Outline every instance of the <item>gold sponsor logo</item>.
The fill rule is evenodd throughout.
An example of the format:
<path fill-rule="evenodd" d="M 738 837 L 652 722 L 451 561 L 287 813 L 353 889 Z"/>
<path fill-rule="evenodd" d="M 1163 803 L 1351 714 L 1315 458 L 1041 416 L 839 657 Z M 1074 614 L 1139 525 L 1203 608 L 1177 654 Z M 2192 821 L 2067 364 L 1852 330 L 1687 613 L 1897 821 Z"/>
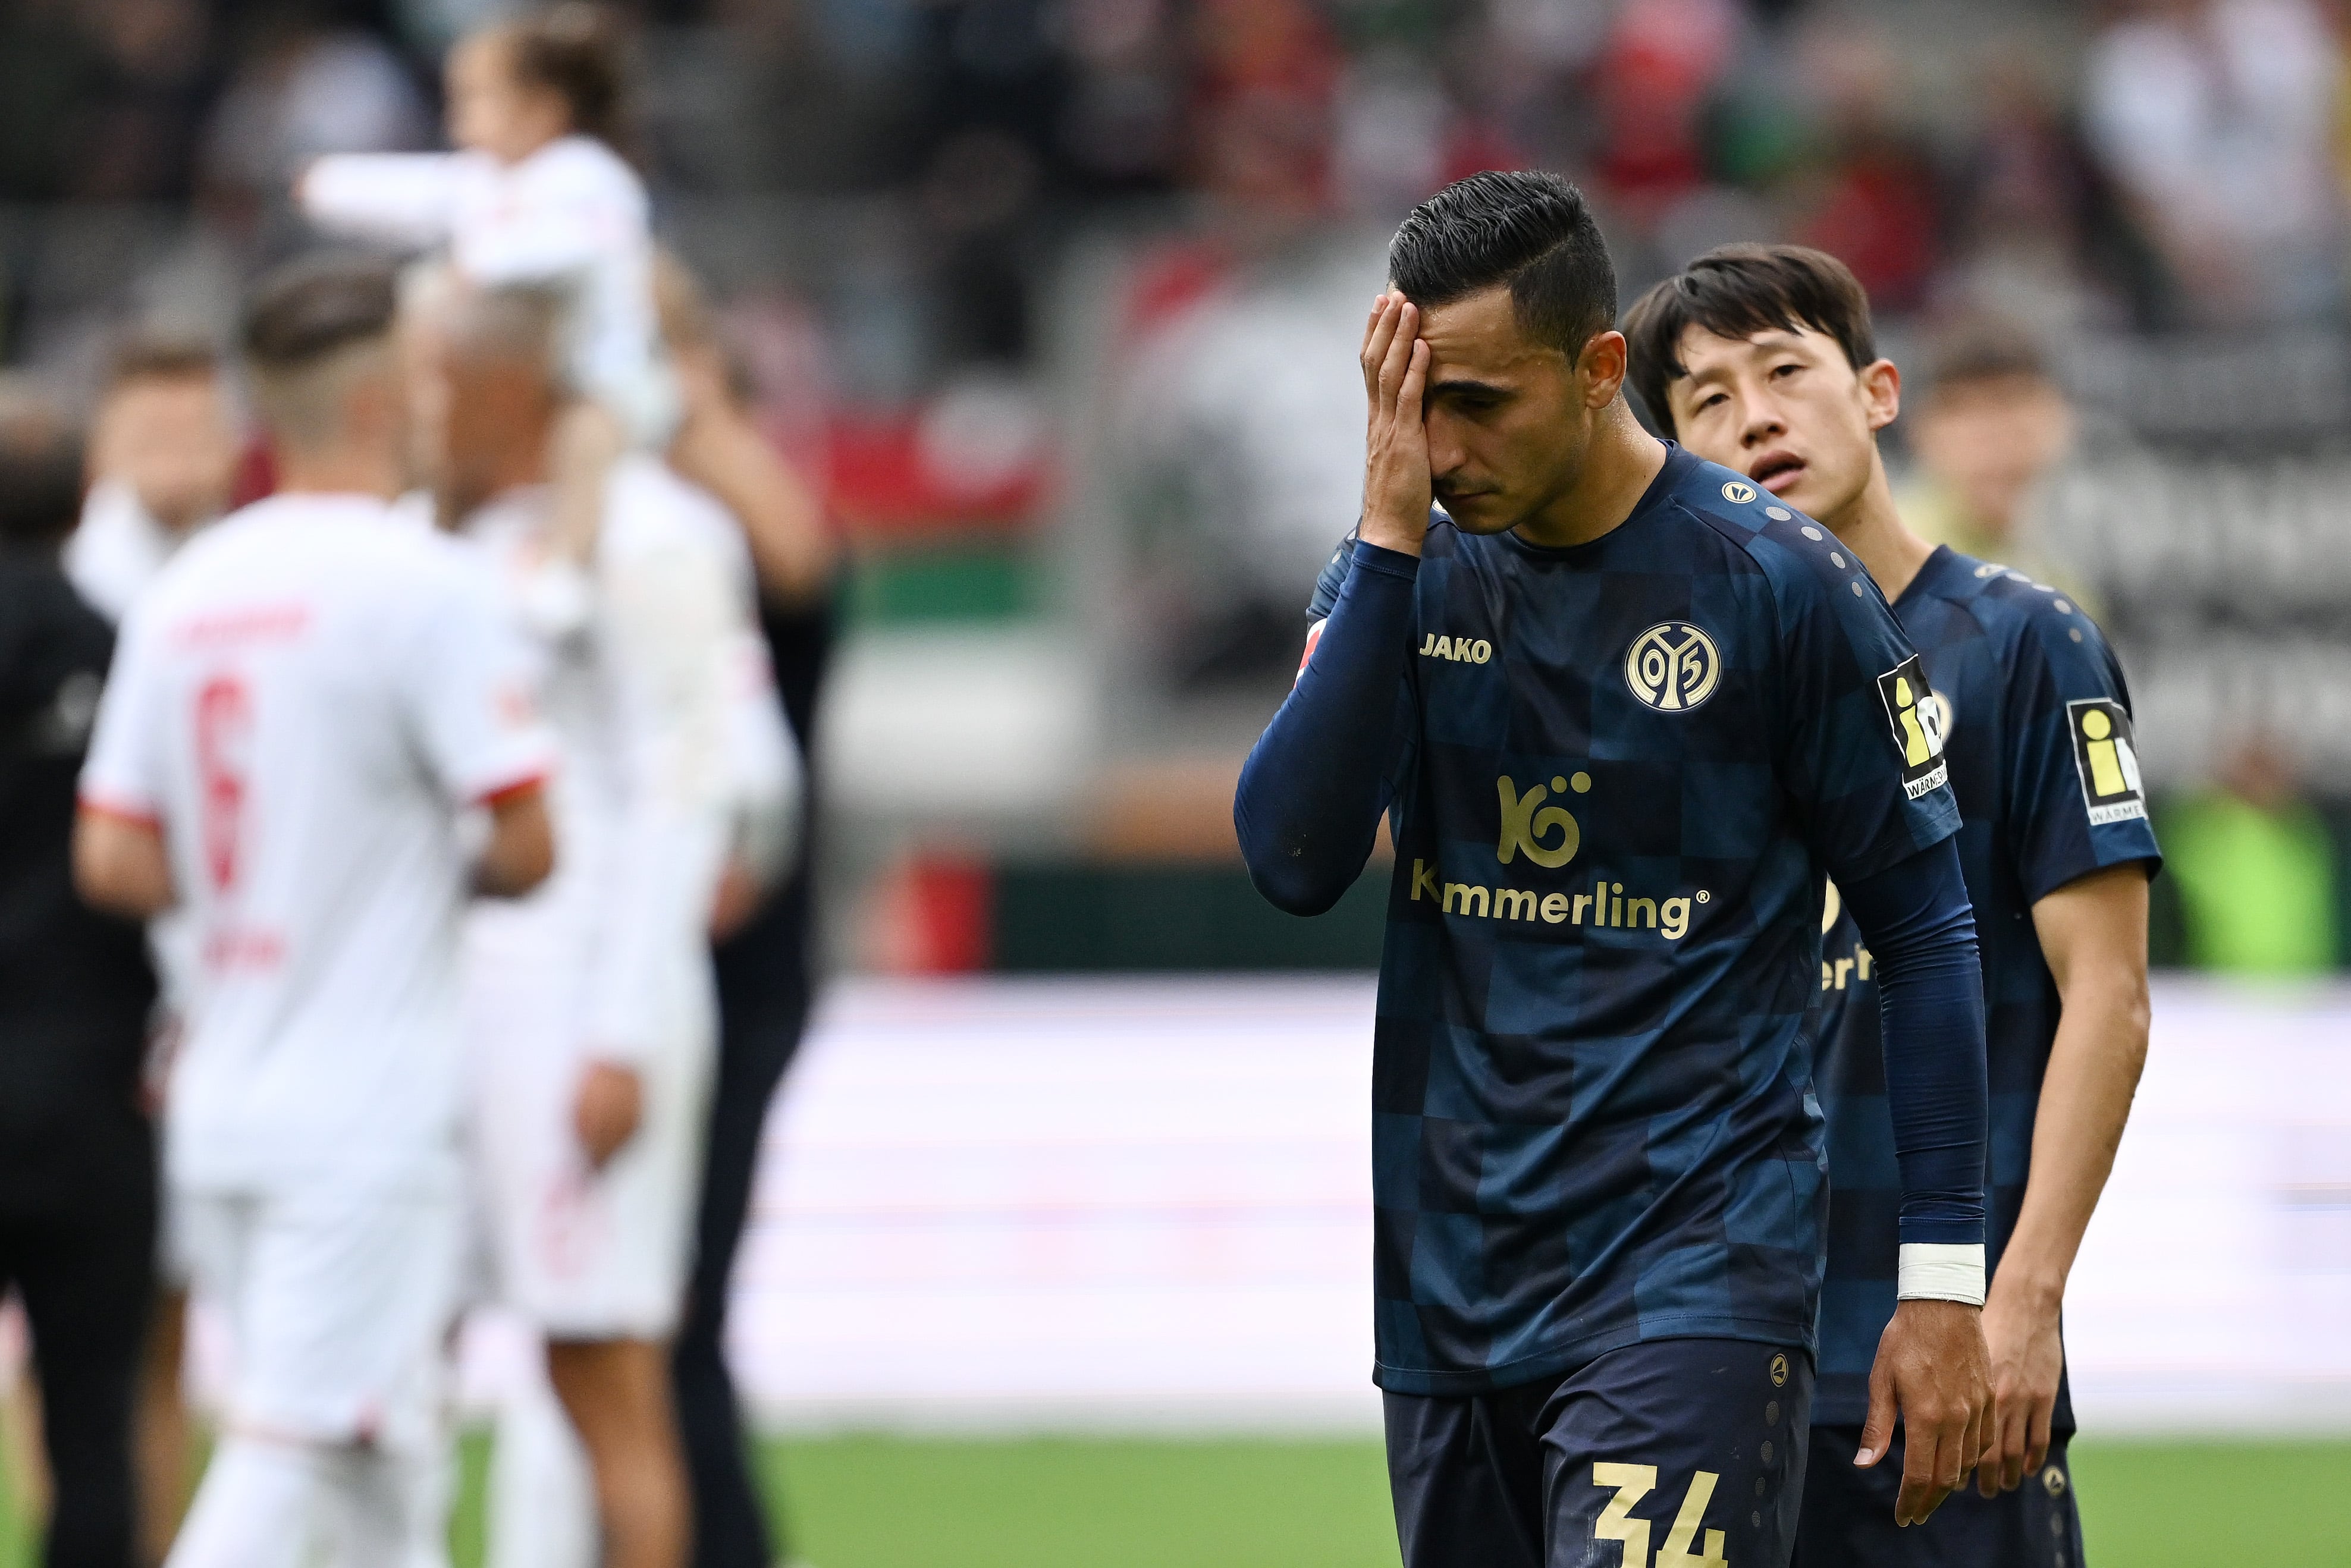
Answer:
<path fill-rule="evenodd" d="M 1637 635 L 1626 652 L 1624 669 L 1628 688 L 1635 698 L 1658 712 L 1686 712 L 1701 705 L 1716 691 L 1721 676 L 1721 659 L 1715 643 L 1703 630 L 1688 622 L 1669 620 L 1653 626 Z"/>
<path fill-rule="evenodd" d="M 1497 779 L 1500 812 L 1500 831 L 1497 847 L 1497 861 L 1508 866 L 1520 852 L 1535 865 L 1552 870 L 1567 863 L 1576 853 L 1581 841 L 1580 826 L 1573 816 L 1562 807 L 1541 805 L 1554 792 L 1563 793 L 1571 788 L 1580 794 L 1592 788 L 1589 774 L 1578 771 L 1572 783 L 1566 778 L 1552 777 L 1548 789 L 1541 784 L 1531 785 L 1522 795 L 1517 792 L 1512 779 L 1506 776 Z M 1560 835 L 1554 842 L 1543 841 L 1554 830 Z"/>
<path fill-rule="evenodd" d="M 1784 1353 L 1776 1353 L 1769 1364 L 1769 1375 L 1774 1387 L 1784 1387 L 1789 1375 L 1789 1362 Z"/>
<path fill-rule="evenodd" d="M 1425 657 L 1482 664 L 1489 661 L 1492 654 L 1491 643 L 1483 639 L 1456 638 L 1429 633 L 1418 653 Z"/>
<path fill-rule="evenodd" d="M 1625 884 L 1604 878 L 1593 882 L 1587 892 L 1536 891 L 1442 881 L 1437 865 L 1415 857 L 1409 892 L 1411 902 L 1429 901 L 1444 915 L 1583 927 L 1656 931 L 1667 941 L 1679 941 L 1690 929 L 1694 905 L 1709 904 L 1711 895 L 1707 890 L 1663 898 L 1636 894 L 1627 897 Z"/>

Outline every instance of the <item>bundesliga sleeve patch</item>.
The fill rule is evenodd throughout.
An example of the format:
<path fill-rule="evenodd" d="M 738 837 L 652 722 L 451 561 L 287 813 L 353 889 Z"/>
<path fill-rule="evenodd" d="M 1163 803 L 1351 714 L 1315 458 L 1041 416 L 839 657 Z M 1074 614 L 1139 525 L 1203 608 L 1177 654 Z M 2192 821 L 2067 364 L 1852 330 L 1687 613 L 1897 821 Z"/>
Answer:
<path fill-rule="evenodd" d="M 2080 699 L 2067 704 L 2068 728 L 2089 820 L 2093 826 L 2146 819 L 2147 815 L 2130 716 L 2120 704 L 2109 699 Z"/>
<path fill-rule="evenodd" d="M 1887 715 L 1895 744 L 1903 759 L 1901 777 L 1907 798 L 1914 800 L 1948 782 L 1948 766 L 1944 757 L 1944 708 L 1934 697 L 1924 676 L 1920 658 L 1916 653 L 1891 671 L 1877 676 L 1877 687 Z"/>

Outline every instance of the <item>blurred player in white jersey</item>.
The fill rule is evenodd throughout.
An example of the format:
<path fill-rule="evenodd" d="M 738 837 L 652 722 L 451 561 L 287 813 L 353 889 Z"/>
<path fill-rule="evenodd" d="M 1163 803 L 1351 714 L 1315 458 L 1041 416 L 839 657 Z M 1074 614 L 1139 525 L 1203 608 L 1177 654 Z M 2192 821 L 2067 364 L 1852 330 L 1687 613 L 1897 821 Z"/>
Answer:
<path fill-rule="evenodd" d="M 237 513 L 182 551 L 127 619 L 84 775 L 76 875 L 94 904 L 143 916 L 184 904 L 198 925 L 204 995 L 168 1090 L 166 1159 L 199 1289 L 225 1309 L 236 1364 L 216 1451 L 170 1559 L 172 1568 L 295 1568 L 323 1549 L 353 1568 L 399 1563 L 417 1531 L 440 1448 L 435 1382 L 462 1233 L 460 933 L 468 891 L 517 896 L 546 878 L 553 849 L 542 789 L 551 747 L 532 716 L 520 652 L 476 568 L 447 542 L 396 521 L 388 505 L 408 484 L 409 405 L 392 351 L 392 280 L 380 267 L 336 261 L 300 267 L 264 284 L 243 324 L 246 367 L 283 477 L 279 495 Z M 469 854 L 461 821 L 477 804 L 487 815 L 486 841 Z"/>
<path fill-rule="evenodd" d="M 581 632 L 536 640 L 538 702 L 556 731 L 563 764 L 551 800 L 564 869 L 533 899 L 474 916 L 468 937 L 468 1016 L 480 1047 L 474 1132 L 501 1296 L 545 1335 L 549 1377 L 588 1453 L 608 1568 L 682 1568 L 689 1530 L 664 1348 L 680 1314 L 715 1032 L 707 925 L 736 807 L 745 612 L 723 513 L 651 459 L 630 456 L 611 479 Z M 481 290 L 455 283 L 424 304 L 444 421 L 440 506 L 507 585 L 517 624 L 528 625 L 533 578 L 560 556 L 548 463 L 561 403 L 550 302 L 528 290 Z M 491 1505 L 503 1559 L 535 1568 L 580 1561 L 592 1547 L 564 1541 L 545 1495 L 529 1500 L 497 1484 Z"/>
<path fill-rule="evenodd" d="M 158 328 L 130 332 L 114 347 L 92 423 L 89 487 L 76 530 L 64 548 L 63 563 L 75 588 L 110 621 L 119 622 L 186 541 L 221 517 L 229 503 L 242 447 L 237 412 L 220 350 L 209 338 Z M 159 1281 L 139 1410 L 139 1537 L 141 1562 L 161 1563 L 186 1505 L 190 1463 L 183 1384 L 188 1274 L 169 1212 L 165 1212 L 158 1245 Z M 194 965 L 187 919 L 166 916 L 150 930 L 163 991 L 159 1006 L 159 1069 L 187 1008 Z"/>

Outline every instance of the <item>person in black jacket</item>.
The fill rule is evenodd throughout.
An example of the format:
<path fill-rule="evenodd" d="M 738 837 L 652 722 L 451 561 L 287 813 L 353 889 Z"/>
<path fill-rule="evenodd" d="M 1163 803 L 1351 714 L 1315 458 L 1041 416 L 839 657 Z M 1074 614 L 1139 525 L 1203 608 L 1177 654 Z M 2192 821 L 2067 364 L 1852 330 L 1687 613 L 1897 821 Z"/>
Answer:
<path fill-rule="evenodd" d="M 113 644 L 110 624 L 70 587 L 57 555 L 80 508 L 83 471 L 80 445 L 63 421 L 38 405 L 0 406 L 0 1288 L 19 1293 L 30 1324 L 53 1499 L 45 1558 L 50 1568 L 131 1568 L 135 1536 L 130 1422 L 153 1281 L 157 1189 L 155 1134 L 142 1101 L 142 1067 L 155 986 L 140 925 L 90 911 L 74 893 L 69 861 L 76 786 Z"/>

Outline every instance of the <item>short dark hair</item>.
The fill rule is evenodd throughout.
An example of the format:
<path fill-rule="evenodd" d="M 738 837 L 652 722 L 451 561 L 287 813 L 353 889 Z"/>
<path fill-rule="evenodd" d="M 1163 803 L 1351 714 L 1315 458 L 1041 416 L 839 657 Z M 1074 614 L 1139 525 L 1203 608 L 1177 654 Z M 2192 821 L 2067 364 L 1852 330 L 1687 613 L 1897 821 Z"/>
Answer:
<path fill-rule="evenodd" d="M 2052 381 L 2050 362 L 2033 338 L 2022 327 L 2005 319 L 1986 317 L 1963 320 L 1939 332 L 1929 351 L 1923 390 L 1929 396 L 1956 387 L 2026 380 Z"/>
<path fill-rule="evenodd" d="M 131 382 L 145 380 L 179 380 L 217 376 L 223 367 L 220 348 L 212 337 L 191 330 L 163 327 L 136 327 L 117 338 L 107 357 L 102 391 L 109 393 Z"/>
<path fill-rule="evenodd" d="M 53 547 L 74 530 L 82 505 L 86 475 L 83 444 L 71 425 L 53 405 L 37 398 L 0 393 L 0 542 L 17 546 Z"/>
<path fill-rule="evenodd" d="M 387 335 L 391 329 L 398 304 L 397 271 L 389 261 L 340 254 L 298 258 L 266 276 L 251 295 L 243 318 L 239 341 L 246 360 L 257 371 L 291 372 L 309 368 L 344 348 Z"/>
<path fill-rule="evenodd" d="M 608 7 L 584 0 L 564 0 L 559 4 L 505 25 L 501 30 L 514 78 L 523 85 L 552 92 L 564 102 L 574 131 L 595 139 L 625 154 L 632 142 L 628 55 L 619 20 Z"/>
<path fill-rule="evenodd" d="M 1393 237 L 1388 255 L 1388 277 L 1405 297 L 1423 308 L 1443 305 L 1500 284 L 1509 286 L 1516 324 L 1528 338 L 1575 358 L 1592 337 L 1614 325 L 1617 302 L 1615 278 L 1604 240 L 1581 191 L 1563 177 L 1545 172 L 1488 172 L 1456 181 L 1414 209 Z"/>
<path fill-rule="evenodd" d="M 1678 358 L 1681 340 L 1690 326 L 1738 341 L 1766 331 L 1812 329 L 1834 339 L 1856 371 L 1877 359 L 1867 295 L 1846 265 L 1824 252 L 1793 245 L 1733 244 L 1708 251 L 1645 293 L 1626 315 L 1625 327 L 1631 358 L 1630 379 L 1653 419 L 1667 431 L 1674 429 L 1667 389 L 1688 372 Z"/>

